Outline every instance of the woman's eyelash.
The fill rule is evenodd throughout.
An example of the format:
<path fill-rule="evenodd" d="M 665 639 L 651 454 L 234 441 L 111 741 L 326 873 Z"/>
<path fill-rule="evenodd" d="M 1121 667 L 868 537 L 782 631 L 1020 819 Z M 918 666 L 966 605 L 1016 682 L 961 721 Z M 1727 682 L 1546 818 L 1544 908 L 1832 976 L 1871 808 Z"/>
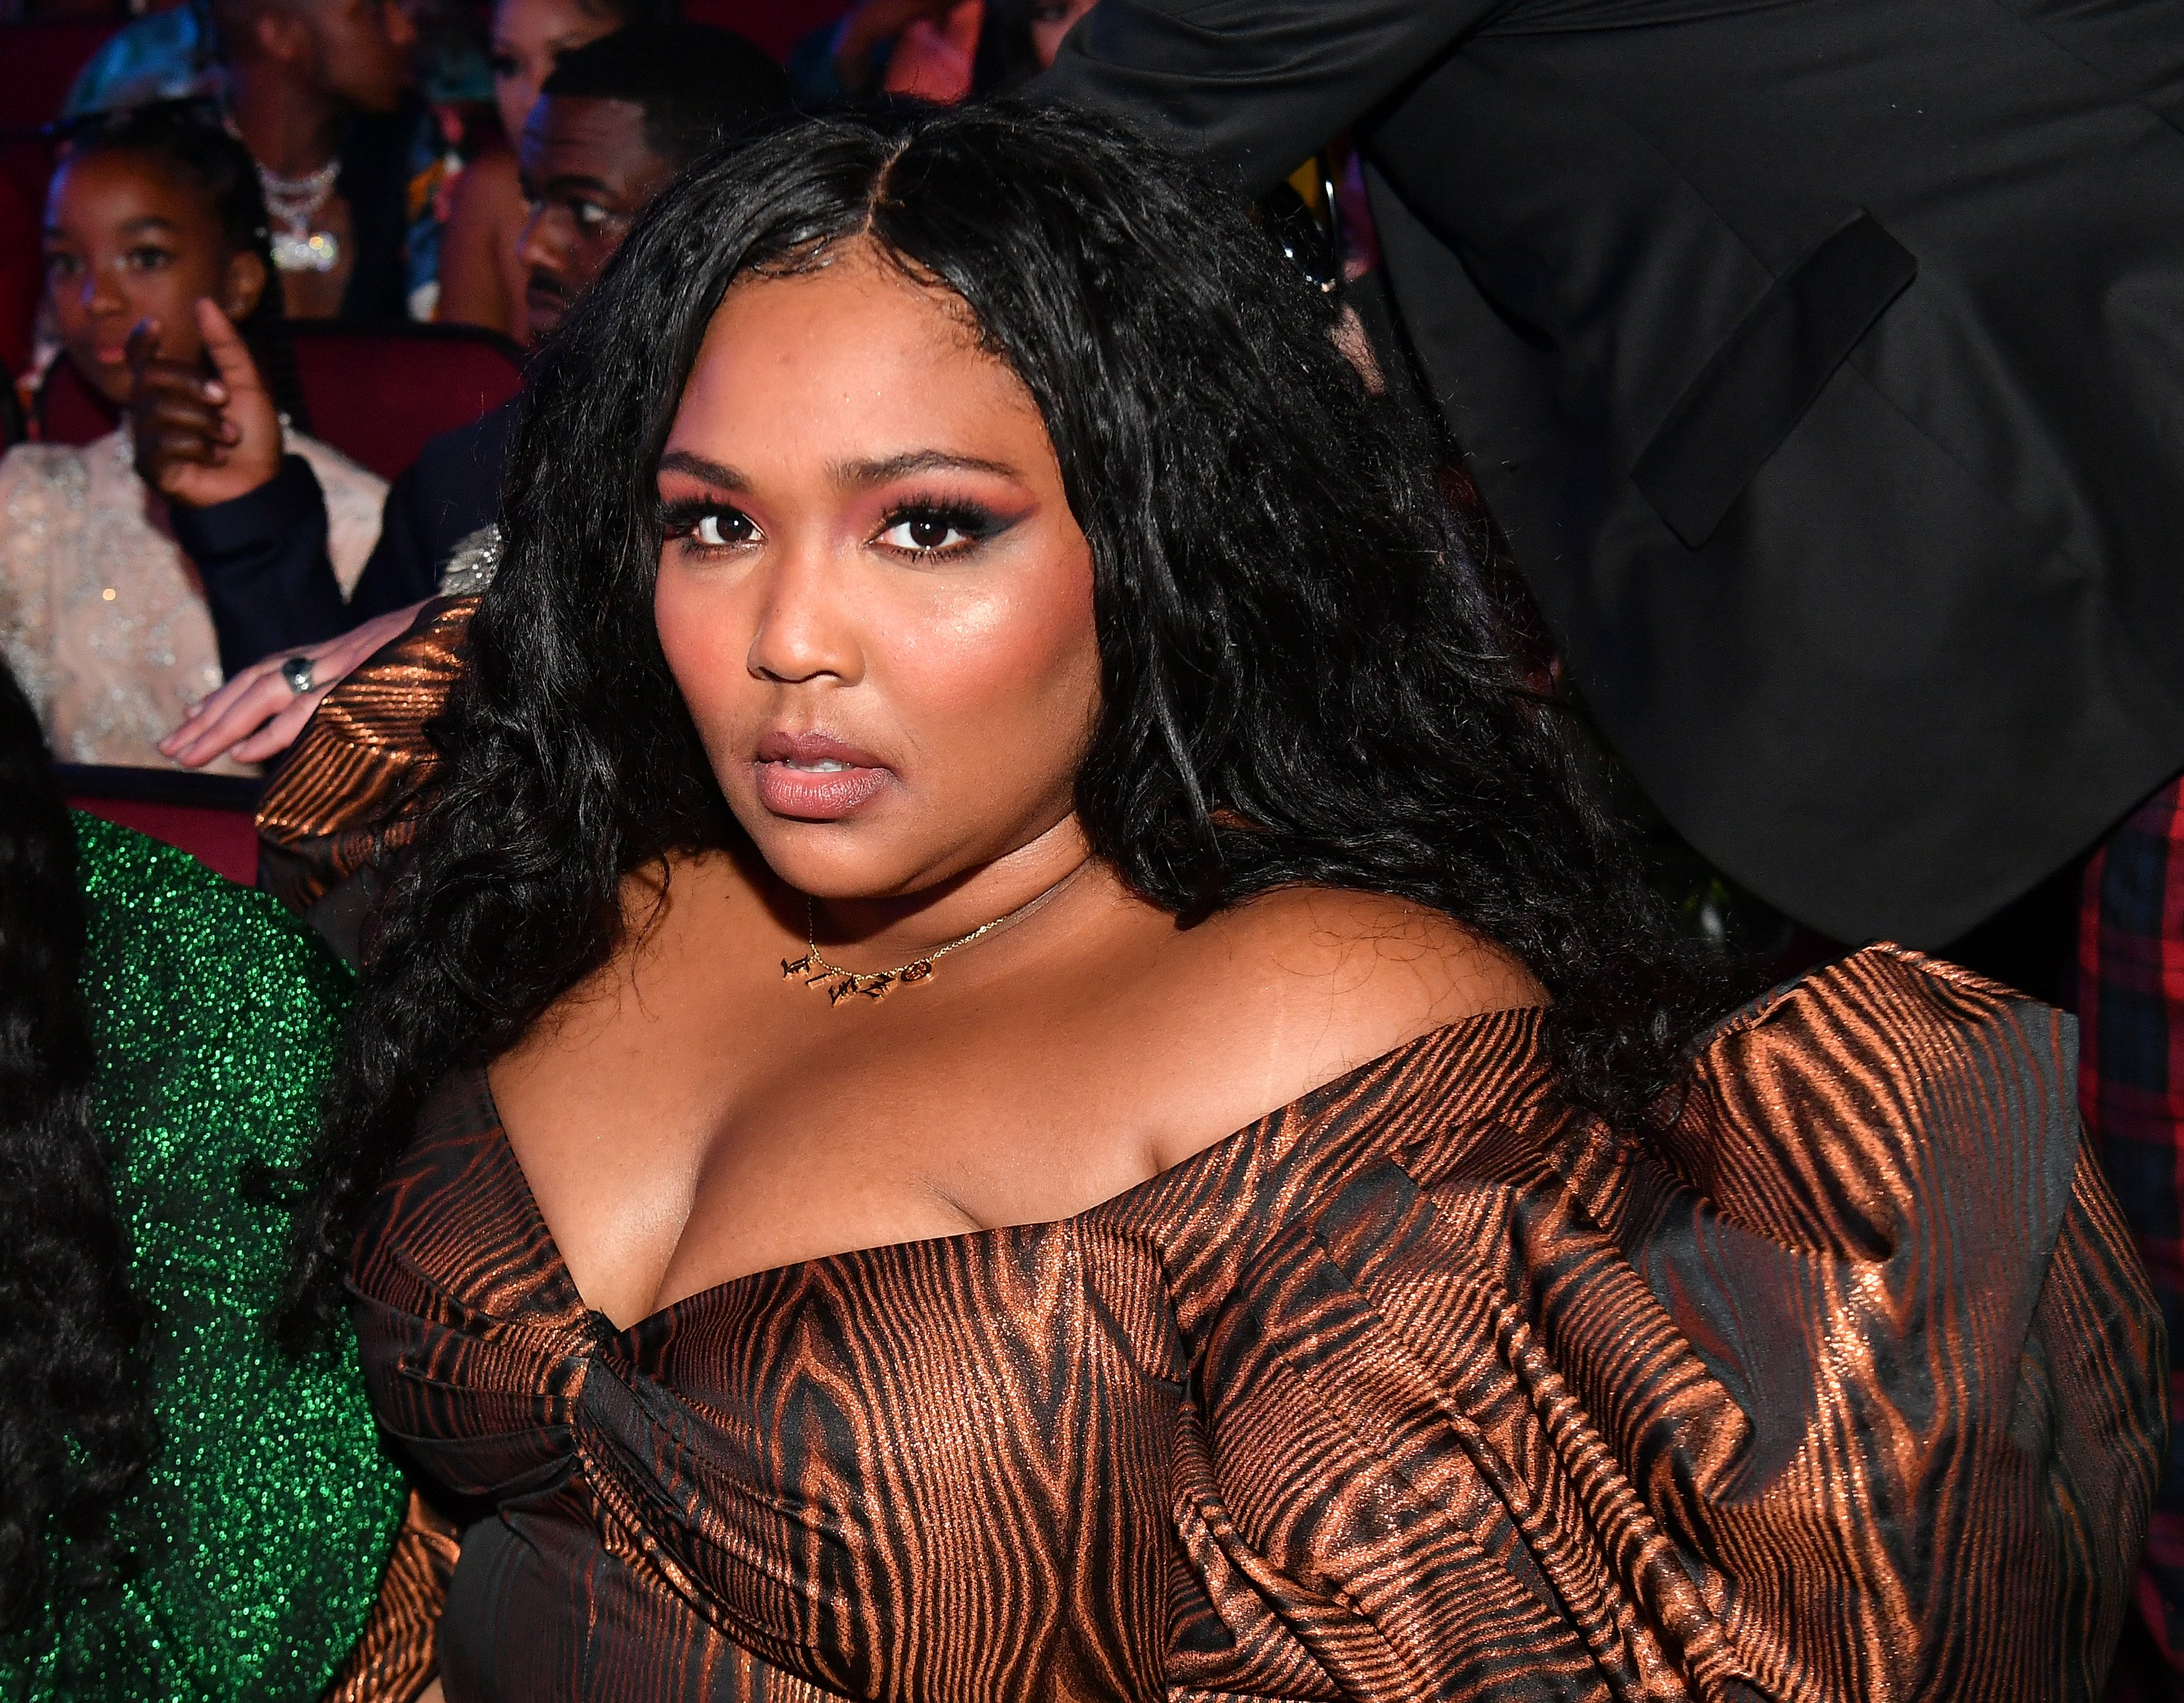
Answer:
<path fill-rule="evenodd" d="M 1003 528 L 998 516 L 983 507 L 955 499 L 910 498 L 895 503 L 883 514 L 878 529 L 882 534 L 907 522 L 924 522 L 956 531 L 970 544 L 985 542 Z"/>
<path fill-rule="evenodd" d="M 696 538 L 699 525 L 710 517 L 720 520 L 724 529 L 745 518 L 733 505 L 713 500 L 688 498 L 660 504 L 657 514 L 662 539 L 689 538 L 700 548 L 722 548 Z"/>

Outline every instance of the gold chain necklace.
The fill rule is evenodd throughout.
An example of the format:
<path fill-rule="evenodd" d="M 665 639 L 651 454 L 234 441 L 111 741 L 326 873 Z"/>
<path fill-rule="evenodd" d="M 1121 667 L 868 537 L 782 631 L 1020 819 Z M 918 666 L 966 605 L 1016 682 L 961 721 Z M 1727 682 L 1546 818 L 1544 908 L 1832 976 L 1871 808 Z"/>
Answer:
<path fill-rule="evenodd" d="M 807 895 L 807 951 L 799 959 L 781 960 L 783 978 L 801 978 L 806 986 L 822 988 L 832 1006 L 855 994 L 877 1001 L 897 987 L 915 985 L 931 979 L 938 960 L 1008 925 L 1024 920 L 1060 893 L 1089 862 L 1089 857 L 1041 892 L 1013 910 L 895 968 L 875 972 L 860 972 L 833 964 L 822 954 L 816 941 L 816 901 Z"/>

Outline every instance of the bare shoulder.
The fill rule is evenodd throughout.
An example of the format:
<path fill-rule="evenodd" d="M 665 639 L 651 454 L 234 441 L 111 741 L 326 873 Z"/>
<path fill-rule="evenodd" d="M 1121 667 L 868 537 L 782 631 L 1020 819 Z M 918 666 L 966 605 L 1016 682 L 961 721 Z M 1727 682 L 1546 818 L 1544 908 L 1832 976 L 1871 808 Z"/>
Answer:
<path fill-rule="evenodd" d="M 450 217 L 467 222 L 482 217 L 499 222 L 509 204 L 521 202 L 520 172 L 513 152 L 496 148 L 466 165 L 456 182 L 450 200 Z"/>
<path fill-rule="evenodd" d="M 1514 955 L 1435 910 L 1387 895 L 1295 887 L 1261 896 L 1204 925 L 1218 931 L 1227 970 L 1241 994 L 1284 1020 L 1284 1027 L 1318 1031 L 1327 1061 L 1338 1066 L 1362 1062 L 1426 1032 L 1489 1011 L 1544 1004 L 1546 995 L 1533 975 Z"/>

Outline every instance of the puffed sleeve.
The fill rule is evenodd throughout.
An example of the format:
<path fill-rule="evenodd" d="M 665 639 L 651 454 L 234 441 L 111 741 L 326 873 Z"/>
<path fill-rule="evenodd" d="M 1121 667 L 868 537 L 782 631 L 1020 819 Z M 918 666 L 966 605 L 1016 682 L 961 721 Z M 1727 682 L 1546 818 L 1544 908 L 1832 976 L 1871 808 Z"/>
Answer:
<path fill-rule="evenodd" d="M 436 1632 L 460 1550 L 459 1535 L 453 1523 L 437 1513 L 413 1490 L 376 1597 L 357 1644 L 325 1695 L 324 1703 L 412 1703 L 436 1675 Z"/>
<path fill-rule="evenodd" d="M 476 598 L 439 598 L 426 604 L 408 630 L 346 676 L 321 703 L 263 793 L 256 820 L 260 847 L 259 884 L 299 913 L 309 911 L 382 856 L 404 844 L 414 830 L 413 812 L 432 775 L 436 759 L 425 732 L 463 671 L 464 642 Z"/>
<path fill-rule="evenodd" d="M 1642 1140 L 1552 1107 L 1501 1127 L 1439 1129 L 1421 1105 L 1419 1138 L 1277 1230 L 1251 1255 L 1205 1335 L 1175 1455 L 1170 1676 L 1175 1695 L 1308 1699 L 1980 1700 L 2027 1703 L 2099 1696 L 2142 1542 L 2164 1428 L 2161 1328 L 2144 1274 L 2075 1117 L 2070 1019 L 1942 964 L 1879 947 L 1774 994 L 1713 1031 Z"/>

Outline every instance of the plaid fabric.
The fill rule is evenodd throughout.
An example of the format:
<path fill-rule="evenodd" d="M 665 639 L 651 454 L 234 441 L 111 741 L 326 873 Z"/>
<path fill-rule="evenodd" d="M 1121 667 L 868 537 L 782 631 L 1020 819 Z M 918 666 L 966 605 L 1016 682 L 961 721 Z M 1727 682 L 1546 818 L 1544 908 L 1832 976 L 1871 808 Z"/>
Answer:
<path fill-rule="evenodd" d="M 2135 1235 L 2164 1311 L 2171 1353 L 2170 1415 L 2184 1415 L 2176 1350 L 2184 1344 L 2184 776 L 2164 787 L 2123 821 L 2097 853 L 2086 871 L 2080 939 L 2081 1106 L 2114 1192 Z M 2178 1695 L 2184 1695 L 2184 1426 L 2173 1425 L 2168 1466 L 2157 1498 L 2137 1591 L 2138 1608 Z"/>

